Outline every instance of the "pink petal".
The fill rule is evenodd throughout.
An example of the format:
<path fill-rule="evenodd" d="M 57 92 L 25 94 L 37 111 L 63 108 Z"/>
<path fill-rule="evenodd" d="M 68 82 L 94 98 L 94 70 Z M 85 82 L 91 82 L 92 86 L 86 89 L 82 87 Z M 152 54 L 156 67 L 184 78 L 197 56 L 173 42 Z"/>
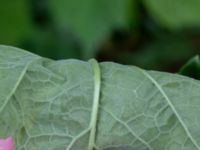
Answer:
<path fill-rule="evenodd" d="M 0 139 L 0 150 L 14 150 L 14 141 L 12 137 L 8 137 L 7 139 Z"/>

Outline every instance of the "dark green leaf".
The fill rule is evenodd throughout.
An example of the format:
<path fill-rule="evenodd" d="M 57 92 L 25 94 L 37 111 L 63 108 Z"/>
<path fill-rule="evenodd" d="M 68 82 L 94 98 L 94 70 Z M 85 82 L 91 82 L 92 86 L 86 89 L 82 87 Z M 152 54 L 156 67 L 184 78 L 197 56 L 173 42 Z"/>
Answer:
<path fill-rule="evenodd" d="M 200 79 L 200 60 L 199 56 L 195 56 L 195 57 L 188 61 L 181 69 L 179 73 L 183 75 L 185 75 L 196 79 Z"/>

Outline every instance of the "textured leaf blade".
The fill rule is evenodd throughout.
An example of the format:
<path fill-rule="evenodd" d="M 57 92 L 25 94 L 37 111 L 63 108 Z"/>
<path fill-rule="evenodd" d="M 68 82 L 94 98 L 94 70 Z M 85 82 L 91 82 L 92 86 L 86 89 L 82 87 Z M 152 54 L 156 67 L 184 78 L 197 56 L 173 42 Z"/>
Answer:
<path fill-rule="evenodd" d="M 96 79 L 94 71 L 95 67 L 89 62 L 85 62 L 77 60 L 65 60 L 55 61 L 40 57 L 24 51 L 10 47 L 0 46 L 0 76 L 4 74 L 8 75 L 8 78 L 1 79 L 0 82 L 6 84 L 0 87 L 0 93 L 4 94 L 0 99 L 0 103 L 3 104 L 8 96 L 9 100 L 5 105 L 0 113 L 0 136 L 4 137 L 12 135 L 15 139 L 16 147 L 17 150 L 35 150 L 42 149 L 53 150 L 57 149 L 62 150 L 88 150 L 90 143 L 92 137 L 92 146 L 97 150 L 117 150 L 121 149 L 130 150 L 159 150 L 163 149 L 170 150 L 199 150 L 200 138 L 199 116 L 200 82 L 190 78 L 178 75 L 152 71 L 146 71 L 133 66 L 126 66 L 109 62 L 100 63 L 101 84 L 98 108 L 96 111 L 97 117 L 94 121 L 98 124 L 92 123 L 94 128 L 91 128 L 91 121 L 94 115 L 94 97 Z M 16 73 L 16 76 L 10 76 L 4 68 L 6 65 L 12 74 Z M 95 136 L 91 135 L 91 130 L 96 129 Z M 10 90 L 6 94 L 5 90 L 8 86 Z M 23 66 L 20 70 L 18 67 L 19 64 Z M 17 78 L 14 80 L 10 79 Z"/>
<path fill-rule="evenodd" d="M 101 111 L 102 115 L 102 121 L 99 121 L 99 134 L 101 134 L 96 141 L 106 149 L 110 148 L 115 149 L 117 145 L 121 145 L 131 150 L 134 149 L 151 149 L 155 150 L 164 149 L 182 149 L 183 146 L 187 149 L 199 149 L 193 142 L 198 143 L 198 133 L 191 130 L 198 130 L 198 126 L 193 127 L 195 113 L 199 113 L 199 109 L 193 109 L 189 106 L 186 114 L 184 107 L 177 107 L 181 104 L 189 104 L 191 100 L 191 91 L 193 91 L 192 96 L 194 101 L 198 102 L 199 92 L 194 92 L 194 91 L 198 89 L 199 84 L 193 85 L 194 80 L 181 76 L 157 72 L 147 72 L 152 75 L 161 87 L 161 84 L 164 92 L 170 95 L 171 102 L 183 120 L 184 124 L 188 129 L 193 139 L 190 139 L 181 123 L 178 119 L 164 96 L 151 80 L 139 70 L 141 69 L 113 64 L 105 64 L 102 70 L 103 74 L 103 79 L 101 103 L 103 103 L 103 109 L 106 111 Z M 109 125 L 105 120 L 112 120 Z M 187 91 L 181 87 L 186 87 L 189 86 Z M 112 146 L 107 146 L 114 142 L 117 142 Z M 130 129 L 134 132 L 130 134 Z M 196 112 L 191 114 L 192 110 Z M 195 117 L 199 117 L 196 114 Z M 107 127 L 105 129 L 105 123 Z M 117 125 L 121 123 L 121 126 Z M 112 94 L 117 93 L 119 94 Z"/>

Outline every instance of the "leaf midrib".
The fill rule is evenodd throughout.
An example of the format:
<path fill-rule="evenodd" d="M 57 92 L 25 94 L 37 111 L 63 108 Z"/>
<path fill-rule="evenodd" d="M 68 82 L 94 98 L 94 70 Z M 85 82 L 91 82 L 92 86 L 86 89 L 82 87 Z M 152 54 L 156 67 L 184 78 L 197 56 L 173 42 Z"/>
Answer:
<path fill-rule="evenodd" d="M 93 149 L 95 145 L 96 130 L 97 122 L 99 104 L 100 94 L 101 75 L 100 69 L 99 65 L 97 61 L 93 59 L 92 58 L 89 62 L 92 66 L 94 74 L 94 88 L 93 103 L 91 115 L 91 119 L 89 127 L 90 129 L 90 133 L 88 146 L 88 150 L 93 150 Z"/>

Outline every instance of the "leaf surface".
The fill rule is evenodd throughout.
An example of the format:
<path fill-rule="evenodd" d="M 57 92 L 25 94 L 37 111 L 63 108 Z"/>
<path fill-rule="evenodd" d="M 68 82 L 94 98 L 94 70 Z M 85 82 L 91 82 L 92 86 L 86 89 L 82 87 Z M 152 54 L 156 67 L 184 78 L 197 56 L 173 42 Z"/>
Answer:
<path fill-rule="evenodd" d="M 154 71 L 146 71 L 134 66 L 127 66 L 109 62 L 98 63 L 94 60 L 86 62 L 72 59 L 56 61 L 44 58 L 16 48 L 4 46 L 0 46 L 0 137 L 14 136 L 15 140 L 16 150 L 96 150 L 159 150 L 163 149 L 168 150 L 200 150 L 200 111 L 199 107 L 200 103 L 200 81 L 179 75 Z"/>

